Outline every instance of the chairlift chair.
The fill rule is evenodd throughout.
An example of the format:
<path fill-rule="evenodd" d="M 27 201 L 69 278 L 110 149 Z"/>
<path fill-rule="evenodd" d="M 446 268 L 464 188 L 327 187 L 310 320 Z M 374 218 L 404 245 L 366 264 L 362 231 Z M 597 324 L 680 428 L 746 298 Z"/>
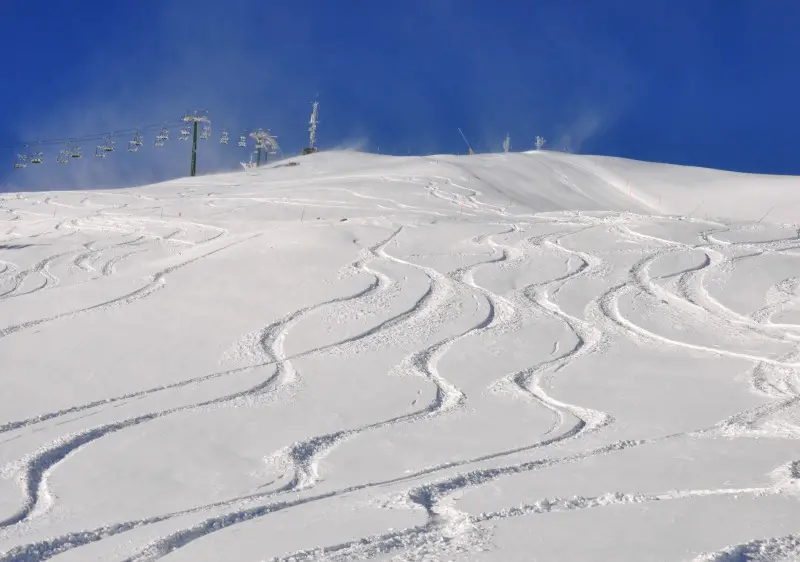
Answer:
<path fill-rule="evenodd" d="M 70 151 L 68 150 L 61 150 L 57 158 L 57 162 L 61 164 L 67 164 L 69 161 L 70 155 Z"/>
<path fill-rule="evenodd" d="M 29 160 L 30 164 L 39 164 L 43 163 L 44 159 L 43 154 L 42 152 L 34 152 L 31 156 Z"/>
<path fill-rule="evenodd" d="M 132 140 L 128 142 L 128 152 L 137 152 L 143 143 L 142 137 L 140 133 L 136 132 Z"/>
<path fill-rule="evenodd" d="M 81 158 L 82 156 L 82 148 L 79 146 L 74 146 L 69 149 L 71 158 Z"/>
<path fill-rule="evenodd" d="M 202 126 L 199 137 L 202 140 L 206 140 L 210 138 L 211 134 L 211 127 L 209 123 L 203 123 Z"/>
<path fill-rule="evenodd" d="M 225 145 L 227 145 L 229 141 L 229 134 L 227 130 L 223 129 L 220 139 L 220 144 Z"/>
<path fill-rule="evenodd" d="M 111 140 L 110 137 L 106 136 L 105 138 L 104 136 L 104 141 L 103 145 L 101 145 L 102 150 L 106 152 L 113 152 L 115 149 L 115 141 Z"/>
<path fill-rule="evenodd" d="M 15 170 L 16 169 L 23 169 L 27 167 L 28 160 L 26 155 L 22 154 L 18 154 L 17 156 L 17 160 L 14 165 Z"/>
<path fill-rule="evenodd" d="M 104 145 L 100 145 L 96 147 L 95 156 L 101 158 L 105 158 L 107 154 L 107 152 L 106 148 Z"/>
<path fill-rule="evenodd" d="M 191 130 L 187 127 L 185 127 L 181 129 L 181 134 L 180 132 L 179 140 L 188 140 L 188 139 L 191 134 Z"/>
<path fill-rule="evenodd" d="M 163 147 L 168 139 L 169 141 L 169 131 L 166 127 L 161 129 L 155 140 L 154 145 L 157 148 Z"/>

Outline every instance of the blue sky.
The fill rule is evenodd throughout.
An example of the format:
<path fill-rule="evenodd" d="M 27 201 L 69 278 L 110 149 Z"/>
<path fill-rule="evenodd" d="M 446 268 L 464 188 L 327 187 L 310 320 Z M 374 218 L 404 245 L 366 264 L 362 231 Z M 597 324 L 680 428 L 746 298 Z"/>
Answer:
<path fill-rule="evenodd" d="M 765 173 L 800 174 L 796 136 L 800 126 L 800 77 L 795 56 L 800 52 L 799 3 L 789 0 L 754 1 L 720 0 L 560 0 L 552 3 L 527 0 L 310 0 L 306 1 L 178 0 L 95 1 L 31 3 L 17 0 L 6 3 L 0 23 L 0 52 L 5 53 L 6 83 L 0 90 L 0 144 L 126 129 L 179 117 L 187 107 L 208 108 L 217 133 L 224 125 L 236 136 L 245 128 L 268 127 L 277 135 L 286 154 L 296 153 L 304 146 L 310 102 L 319 94 L 321 148 L 350 146 L 394 154 L 449 153 L 465 151 L 457 127 L 462 127 L 476 151 L 499 151 L 507 131 L 515 150 L 531 149 L 536 135 L 545 136 L 550 147 L 639 159 Z M 34 184 L 45 189 L 143 183 L 187 173 L 189 148 L 176 142 L 157 155 L 150 146 L 152 136 L 141 154 L 118 153 L 102 162 L 84 158 L 79 166 L 50 164 L 8 176 L 0 170 L 0 185 Z M 235 168 L 245 153 L 213 143 L 201 146 L 199 172 Z M 11 168 L 13 152 L 4 148 L 0 153 Z"/>

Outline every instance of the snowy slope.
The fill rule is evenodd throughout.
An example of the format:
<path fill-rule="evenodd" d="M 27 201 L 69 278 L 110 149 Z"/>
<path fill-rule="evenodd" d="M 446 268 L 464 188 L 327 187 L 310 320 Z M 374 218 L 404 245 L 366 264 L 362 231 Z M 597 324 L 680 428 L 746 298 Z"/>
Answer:
<path fill-rule="evenodd" d="M 404 158 L 331 151 L 252 171 L 111 191 L 5 194 L 0 201 L 0 561 L 112 561 L 411 560 L 686 561 L 796 560 L 800 552 L 800 180 L 555 153 Z"/>

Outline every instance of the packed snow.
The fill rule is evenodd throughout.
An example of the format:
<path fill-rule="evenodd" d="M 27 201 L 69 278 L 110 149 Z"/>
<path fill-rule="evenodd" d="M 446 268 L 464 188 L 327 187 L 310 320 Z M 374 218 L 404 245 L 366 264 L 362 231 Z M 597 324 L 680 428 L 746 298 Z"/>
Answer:
<path fill-rule="evenodd" d="M 343 151 L 308 155 L 249 170 L 127 189 L 0 194 L 0 561 L 127 562 L 414 560 L 495 561 L 785 561 L 800 559 L 800 180 L 549 152 L 470 156 L 390 157 Z"/>

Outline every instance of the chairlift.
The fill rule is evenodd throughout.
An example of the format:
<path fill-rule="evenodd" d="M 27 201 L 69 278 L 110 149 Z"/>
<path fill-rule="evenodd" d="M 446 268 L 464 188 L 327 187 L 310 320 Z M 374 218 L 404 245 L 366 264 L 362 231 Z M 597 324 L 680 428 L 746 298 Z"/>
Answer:
<path fill-rule="evenodd" d="M 70 156 L 70 152 L 67 148 L 67 150 L 63 150 L 59 152 L 59 154 L 57 158 L 57 162 L 61 164 L 67 164 L 69 161 Z"/>
<path fill-rule="evenodd" d="M 100 148 L 106 152 L 113 152 L 115 149 L 115 141 L 111 140 L 110 137 L 106 136 L 103 140 L 104 140 L 103 146 L 102 144 Z"/>
<path fill-rule="evenodd" d="M 244 134 L 239 137 L 238 146 L 246 149 L 247 145 L 247 138 Z"/>
<path fill-rule="evenodd" d="M 39 151 L 32 153 L 31 157 L 29 158 L 29 162 L 32 164 L 39 164 L 43 163 L 44 159 L 43 153 Z"/>
<path fill-rule="evenodd" d="M 229 134 L 227 130 L 223 129 L 220 139 L 220 144 L 225 145 L 227 145 L 229 141 Z"/>
<path fill-rule="evenodd" d="M 157 148 L 163 147 L 168 139 L 169 141 L 169 132 L 168 128 L 164 127 L 160 131 L 155 140 L 154 145 Z"/>
<path fill-rule="evenodd" d="M 199 137 L 202 140 L 206 140 L 210 138 L 211 134 L 211 127 L 209 123 L 207 123 L 203 122 Z"/>
<path fill-rule="evenodd" d="M 16 169 L 23 169 L 27 167 L 28 159 L 26 155 L 22 154 L 18 154 L 17 159 L 14 165 L 15 170 Z"/>
<path fill-rule="evenodd" d="M 71 158 L 81 158 L 82 156 L 82 148 L 79 146 L 73 146 L 69 149 Z"/>
<path fill-rule="evenodd" d="M 142 136 L 139 132 L 136 132 L 132 140 L 128 142 L 128 152 L 137 152 L 142 145 L 143 145 L 143 141 Z"/>
<path fill-rule="evenodd" d="M 185 128 L 182 128 L 180 133 L 179 140 L 186 140 L 190 137 L 191 133 L 190 129 L 187 127 L 183 127 Z"/>
<path fill-rule="evenodd" d="M 100 145 L 96 147 L 95 156 L 101 158 L 105 158 L 107 154 L 108 150 L 107 152 L 105 145 Z"/>

